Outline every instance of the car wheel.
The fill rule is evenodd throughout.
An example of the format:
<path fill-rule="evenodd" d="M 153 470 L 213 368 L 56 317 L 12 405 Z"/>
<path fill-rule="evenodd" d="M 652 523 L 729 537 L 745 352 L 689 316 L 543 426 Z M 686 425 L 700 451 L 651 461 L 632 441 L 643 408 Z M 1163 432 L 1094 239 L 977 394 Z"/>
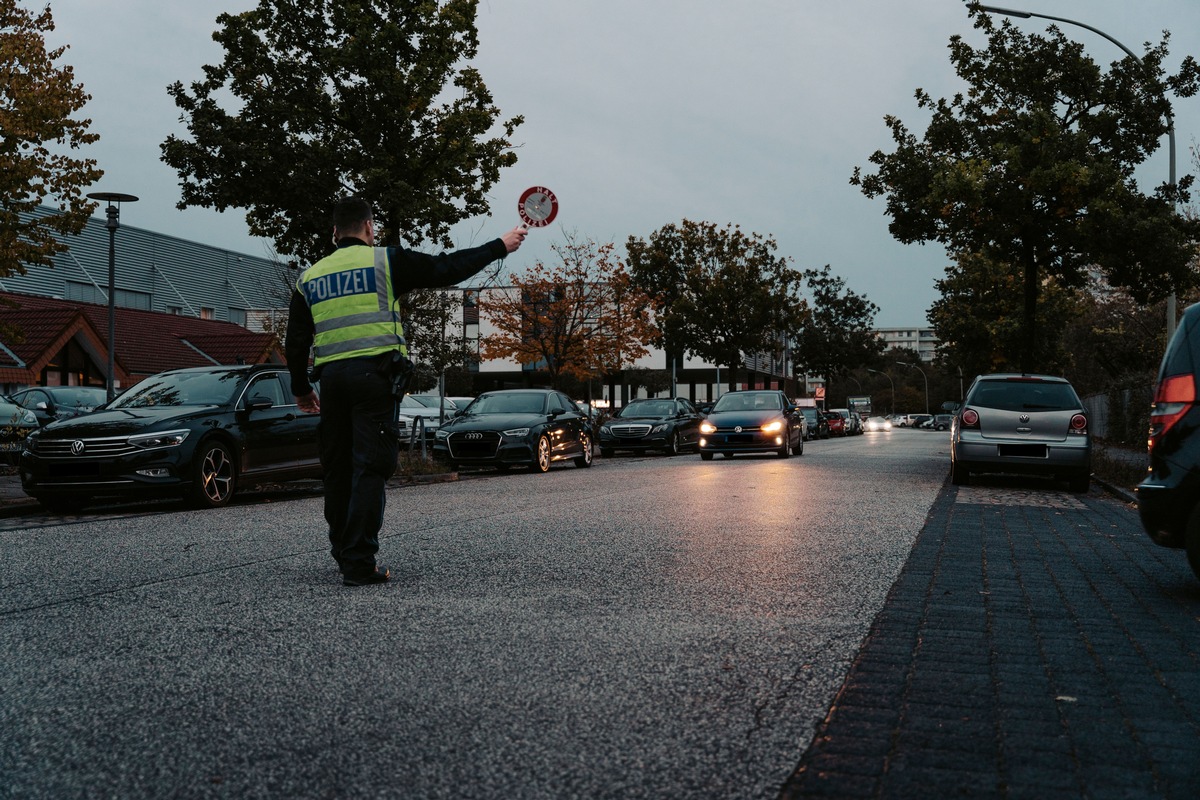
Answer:
<path fill-rule="evenodd" d="M 549 471 L 551 460 L 551 452 L 549 439 L 544 435 L 539 437 L 536 448 L 534 459 L 530 466 L 530 471 L 537 473 L 545 473 Z"/>
<path fill-rule="evenodd" d="M 600 447 L 600 453 L 602 457 L 608 458 L 613 456 L 614 452 L 613 448 L 608 448 Z"/>
<path fill-rule="evenodd" d="M 1189 564 L 1196 577 L 1200 579 L 1200 504 L 1192 510 L 1185 527 L 1185 548 Z"/>
<path fill-rule="evenodd" d="M 666 454 L 670 456 L 675 456 L 680 454 L 681 450 L 681 445 L 679 432 L 675 431 L 672 435 L 667 449 L 665 451 Z"/>
<path fill-rule="evenodd" d="M 585 434 L 581 437 L 583 447 L 581 455 L 573 460 L 575 465 L 580 468 L 587 468 L 591 466 L 593 458 L 593 454 L 592 445 L 590 437 Z"/>
<path fill-rule="evenodd" d="M 777 455 L 781 458 L 787 458 L 790 456 L 791 450 L 790 440 L 786 437 L 781 448 L 777 451 Z"/>
<path fill-rule="evenodd" d="M 956 486 L 965 486 L 969 485 L 969 473 L 962 465 L 954 461 L 951 462 L 950 479 L 951 483 Z"/>
<path fill-rule="evenodd" d="M 798 441 L 796 446 L 792 450 L 793 455 L 803 455 L 804 450 L 805 440 L 803 435 Z"/>
<path fill-rule="evenodd" d="M 713 459 L 713 455 L 711 452 L 707 452 L 701 451 L 700 456 L 703 461 L 710 461 Z"/>
<path fill-rule="evenodd" d="M 201 508 L 217 508 L 228 504 L 236 490 L 236 471 L 231 454 L 227 446 L 216 440 L 203 441 L 197 450 L 193 466 L 193 478 L 188 497 L 192 505 Z"/>

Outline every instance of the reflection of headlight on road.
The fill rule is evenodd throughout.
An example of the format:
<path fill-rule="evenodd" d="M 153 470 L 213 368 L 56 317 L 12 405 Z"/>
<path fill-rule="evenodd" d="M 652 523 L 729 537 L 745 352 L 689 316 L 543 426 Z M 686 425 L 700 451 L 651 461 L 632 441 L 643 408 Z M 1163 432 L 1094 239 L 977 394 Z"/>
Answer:
<path fill-rule="evenodd" d="M 763 425 L 761 429 L 763 433 L 770 434 L 779 432 L 783 428 L 783 423 L 779 420 Z"/>
<path fill-rule="evenodd" d="M 706 434 L 711 434 L 717 431 L 716 426 L 711 423 L 706 421 L 700 425 L 700 431 Z"/>

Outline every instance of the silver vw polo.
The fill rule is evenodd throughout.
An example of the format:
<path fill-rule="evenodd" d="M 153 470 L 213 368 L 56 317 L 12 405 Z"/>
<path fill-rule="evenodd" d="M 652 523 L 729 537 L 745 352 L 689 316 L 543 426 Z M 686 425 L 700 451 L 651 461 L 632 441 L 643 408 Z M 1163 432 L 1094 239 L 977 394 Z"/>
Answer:
<path fill-rule="evenodd" d="M 1072 491 L 1085 492 L 1089 489 L 1091 469 L 1091 438 L 1088 432 L 1087 412 L 1071 384 L 1065 378 L 1042 375 L 1017 374 L 993 374 L 976 377 L 951 425 L 951 482 L 956 485 L 968 485 L 971 473 L 1009 473 L 1043 475 L 1067 481 Z"/>

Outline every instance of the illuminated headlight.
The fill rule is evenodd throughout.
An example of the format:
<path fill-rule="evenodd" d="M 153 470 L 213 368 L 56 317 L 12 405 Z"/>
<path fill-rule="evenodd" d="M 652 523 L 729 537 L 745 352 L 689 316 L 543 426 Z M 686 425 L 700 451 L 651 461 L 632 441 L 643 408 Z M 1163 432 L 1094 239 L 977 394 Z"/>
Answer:
<path fill-rule="evenodd" d="M 715 425 L 705 420 L 700 426 L 701 433 L 710 434 L 715 433 L 717 429 Z"/>
<path fill-rule="evenodd" d="M 649 434 L 656 434 L 665 432 L 669 427 L 669 423 L 663 423 L 656 425 L 650 430 Z"/>
<path fill-rule="evenodd" d="M 191 431 L 187 430 L 176 430 L 174 431 L 160 432 L 131 436 L 128 440 L 129 445 L 142 449 L 151 449 L 173 447 L 178 446 L 184 442 Z"/>
<path fill-rule="evenodd" d="M 766 434 L 770 434 L 777 433 L 782 430 L 783 426 L 782 421 L 777 420 L 762 426 L 761 431 Z"/>
<path fill-rule="evenodd" d="M 503 431 L 503 436 L 514 438 L 524 438 L 529 434 L 530 428 L 527 427 L 523 428 L 517 428 Z"/>

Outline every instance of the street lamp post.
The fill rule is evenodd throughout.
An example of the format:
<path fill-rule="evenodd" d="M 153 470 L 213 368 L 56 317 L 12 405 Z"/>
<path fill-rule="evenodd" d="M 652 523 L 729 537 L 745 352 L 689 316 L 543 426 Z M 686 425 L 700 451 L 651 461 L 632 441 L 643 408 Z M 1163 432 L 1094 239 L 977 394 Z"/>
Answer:
<path fill-rule="evenodd" d="M 1039 18 L 1071 24 L 1092 31 L 1114 44 L 1144 67 L 1144 61 L 1125 45 L 1110 35 L 1094 27 L 1075 20 L 1033 12 L 1007 9 L 980 4 L 979 8 L 984 11 L 1022 19 Z M 1169 184 L 1172 189 L 1176 186 L 1176 154 L 1175 135 L 1172 115 L 1169 110 L 1166 115 L 1169 146 Z M 1173 290 L 1166 300 L 1166 339 L 1170 341 L 1176 326 L 1176 294 Z"/>
<path fill-rule="evenodd" d="M 925 413 L 929 415 L 929 392 L 927 376 L 919 366 L 915 364 L 907 362 L 901 362 L 897 361 L 896 364 L 907 367 L 917 369 L 921 374 L 924 380 L 925 388 Z"/>
<path fill-rule="evenodd" d="M 129 194 L 110 192 L 95 192 L 86 195 L 91 199 L 109 202 L 106 211 L 106 225 L 109 235 L 108 266 L 108 333 L 107 400 L 111 401 L 115 396 L 115 352 L 116 348 L 115 333 L 115 234 L 119 226 L 120 202 L 136 202 L 139 198 Z"/>
<path fill-rule="evenodd" d="M 868 368 L 866 372 L 882 375 L 888 379 L 891 387 L 891 401 L 889 410 L 891 415 L 894 415 L 894 398 L 895 392 L 894 387 L 894 383 L 889 374 L 876 370 Z"/>

